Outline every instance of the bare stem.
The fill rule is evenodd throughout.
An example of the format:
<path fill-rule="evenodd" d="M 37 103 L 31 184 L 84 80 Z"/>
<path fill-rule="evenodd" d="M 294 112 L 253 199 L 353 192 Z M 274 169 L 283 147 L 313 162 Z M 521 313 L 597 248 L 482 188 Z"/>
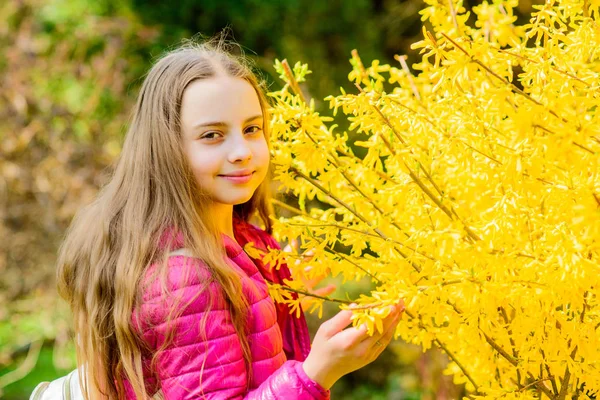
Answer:
<path fill-rule="evenodd" d="M 471 55 L 461 46 L 455 41 L 443 32 L 440 33 L 449 41 L 459 50 L 469 57 L 471 61 L 475 63 L 481 67 L 491 75 L 502 82 L 510 87 L 512 91 L 524 97 L 535 104 L 544 107 L 543 103 L 536 100 L 528 94 L 524 92 L 514 84 L 508 81 L 499 75 L 486 65 L 482 62 Z M 566 123 L 567 121 L 563 118 L 558 115 L 554 110 L 548 109 L 547 110 L 549 113 Z"/>
<path fill-rule="evenodd" d="M 585 146 L 574 141 L 571 143 L 578 147 L 594 155 L 597 154 L 594 151 L 586 147 Z"/>
<path fill-rule="evenodd" d="M 457 14 L 453 4 L 453 0 L 447 0 L 452 18 L 453 23 L 456 30 L 459 35 L 461 33 L 460 30 L 457 19 Z"/>
<path fill-rule="evenodd" d="M 447 346 L 442 343 L 439 339 L 435 338 L 434 341 L 448 356 L 459 368 L 471 383 L 474 387 L 476 392 L 479 392 L 479 387 L 473 378 L 461 362 L 457 358 L 452 351 L 449 350 Z M 427 328 L 422 324 L 421 320 L 417 316 L 413 314 L 407 309 L 403 312 L 412 319 L 417 319 L 420 328 L 427 331 Z"/>
<path fill-rule="evenodd" d="M 515 342 L 513 336 L 512 329 L 508 327 L 507 332 L 509 339 L 515 359 L 518 359 L 518 353 Z M 510 321 L 506 312 L 504 308 L 500 306 L 500 313 L 506 325 L 509 325 Z M 517 367 L 516 369 L 517 381 L 517 386 L 522 389 L 522 385 L 521 383 L 522 379 L 520 371 Z"/>
<path fill-rule="evenodd" d="M 356 189 L 380 214 L 380 215 L 384 216 L 387 214 L 377 203 L 377 202 L 361 189 L 357 183 L 345 172 L 345 168 L 340 165 L 341 163 L 335 154 L 328 152 L 328 156 L 332 158 L 330 161 L 336 169 L 352 187 Z M 394 227 L 404 234 L 407 238 L 409 236 L 396 222 L 392 220 L 391 223 Z M 319 147 L 318 143 L 307 130 L 305 133 L 316 146 Z"/>
<path fill-rule="evenodd" d="M 411 72 L 406 62 L 406 56 L 402 56 L 396 55 L 393 57 L 398 61 L 399 61 L 403 69 L 406 74 L 412 89 L 413 93 L 418 100 L 421 101 L 421 97 L 417 87 L 415 83 Z"/>
<path fill-rule="evenodd" d="M 321 191 L 326 194 L 353 214 L 362 221 L 374 231 L 381 237 L 386 240 L 389 238 L 380 229 L 373 227 L 372 223 L 367 220 L 353 208 L 352 208 L 347 204 L 332 193 L 326 189 L 316 181 L 300 171 L 294 167 L 290 167 L 290 171 L 291 170 L 298 175 L 306 180 Z M 406 260 L 416 271 L 420 273 L 422 269 L 421 267 L 410 260 L 408 256 L 399 249 L 395 248 L 394 250 Z"/>
<path fill-rule="evenodd" d="M 301 210 L 287 204 L 286 203 L 276 199 L 272 198 L 271 201 L 274 205 L 276 205 L 281 208 L 285 209 L 294 213 L 305 216 L 310 217 L 310 215 Z"/>
<path fill-rule="evenodd" d="M 301 90 L 300 89 L 299 85 L 295 78 L 287 60 L 288 59 L 284 59 L 281 63 L 282 63 L 283 68 L 289 83 L 293 90 L 301 99 L 306 104 L 306 100 Z"/>
<path fill-rule="evenodd" d="M 347 230 L 351 231 L 367 236 L 382 240 L 381 236 L 364 231 L 346 226 L 340 225 L 333 223 L 326 223 L 306 225 L 307 224 L 297 224 L 291 223 L 290 225 L 294 226 L 321 227 L 333 227 L 339 230 Z M 430 255 L 423 253 L 419 252 L 418 250 L 406 244 L 388 237 L 387 240 L 404 247 L 413 252 L 427 258 L 432 261 L 438 261 Z"/>
<path fill-rule="evenodd" d="M 550 380 L 550 378 L 544 378 L 537 380 L 530 383 L 529 384 L 522 387 L 517 391 L 520 392 L 524 391 L 545 381 Z"/>
<path fill-rule="evenodd" d="M 291 288 L 288 286 L 283 285 L 279 285 L 282 289 L 299 294 L 319 299 L 326 301 L 339 303 L 344 304 L 351 304 L 352 302 L 353 301 L 339 299 L 335 298 L 331 298 L 327 296 L 322 296 L 312 293 L 296 289 Z"/>
<path fill-rule="evenodd" d="M 359 58 L 358 51 L 354 48 L 351 52 L 352 58 L 356 61 L 360 71 L 361 71 L 361 78 L 365 80 L 368 76 L 368 75 L 360 57 Z"/>
<path fill-rule="evenodd" d="M 441 199 L 438 199 L 416 174 L 408 164 L 404 158 L 399 159 L 408 171 L 410 177 L 433 202 L 453 221 L 456 217 L 462 224 L 471 240 L 476 241 L 480 239 L 458 215 L 454 209 L 449 209 L 442 203 Z M 407 145 L 406 141 L 402 137 L 396 130 L 389 120 L 376 105 L 372 105 L 373 109 L 378 113 L 385 123 L 392 131 L 402 144 Z M 378 135 L 382 140 L 392 155 L 396 157 L 397 154 L 391 144 L 383 134 Z M 362 88 L 358 85 L 356 85 L 361 92 L 363 92 Z M 432 180 L 429 173 L 425 175 Z M 434 187 L 438 188 L 433 181 Z"/>
<path fill-rule="evenodd" d="M 540 351 L 544 360 L 544 365 L 549 378 L 552 386 L 553 391 L 556 396 L 559 392 L 557 384 L 555 377 L 551 372 L 550 368 L 546 360 L 545 352 L 540 347 Z"/>
<path fill-rule="evenodd" d="M 567 364 L 561 386 L 561 390 L 557 398 L 559 400 L 564 400 L 566 397 L 571 377 L 571 372 Z M 582 312 L 580 316 L 580 322 L 583 324 L 587 308 L 587 304 L 588 290 L 584 294 L 583 308 Z M 578 350 L 578 346 L 575 346 L 570 355 L 570 358 L 574 360 L 576 356 Z"/>

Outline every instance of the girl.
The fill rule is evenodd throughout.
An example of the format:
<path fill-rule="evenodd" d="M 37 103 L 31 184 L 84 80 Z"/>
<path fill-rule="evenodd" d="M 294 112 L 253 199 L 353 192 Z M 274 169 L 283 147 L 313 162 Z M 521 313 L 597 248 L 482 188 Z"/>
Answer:
<path fill-rule="evenodd" d="M 258 248 L 280 248 L 270 234 L 268 105 L 260 83 L 241 58 L 234 58 L 221 39 L 199 45 L 190 43 L 168 53 L 155 64 L 145 78 L 114 174 L 95 201 L 76 216 L 60 249 L 58 268 L 59 292 L 68 301 L 74 314 L 79 365 L 85 365 L 87 380 L 83 388 L 86 399 L 145 399 L 159 394 L 168 399 L 329 399 L 329 389 L 340 377 L 373 361 L 390 341 L 401 313 L 401 305 L 391 310 L 383 333 L 368 338 L 365 328 L 347 328 L 352 312 L 346 309 L 321 325 L 311 347 L 305 319 L 293 317 L 285 305 L 275 304 L 268 294 L 265 280 L 280 283 L 291 276 L 286 266 L 273 271 L 241 250 L 251 240 Z M 264 230 L 248 222 L 255 215 L 262 219 Z"/>

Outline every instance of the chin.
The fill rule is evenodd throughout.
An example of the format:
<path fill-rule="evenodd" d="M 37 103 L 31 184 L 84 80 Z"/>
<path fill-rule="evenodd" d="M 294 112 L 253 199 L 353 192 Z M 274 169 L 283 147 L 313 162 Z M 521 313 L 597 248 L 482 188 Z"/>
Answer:
<path fill-rule="evenodd" d="M 249 201 L 252 197 L 253 193 L 247 196 L 233 196 L 228 198 L 224 198 L 219 201 L 222 203 L 233 205 L 237 205 L 245 203 Z"/>

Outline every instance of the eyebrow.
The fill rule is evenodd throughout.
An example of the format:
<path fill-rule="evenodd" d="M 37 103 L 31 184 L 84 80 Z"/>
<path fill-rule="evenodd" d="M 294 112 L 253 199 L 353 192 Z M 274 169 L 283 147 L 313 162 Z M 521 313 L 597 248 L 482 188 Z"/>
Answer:
<path fill-rule="evenodd" d="M 227 123 L 221 122 L 208 122 L 206 123 L 200 123 L 193 126 L 194 129 L 202 127 L 211 126 L 215 126 L 222 127 L 227 126 Z M 261 115 L 258 115 L 248 118 L 244 121 L 244 124 L 257 119 L 261 119 L 264 117 Z"/>

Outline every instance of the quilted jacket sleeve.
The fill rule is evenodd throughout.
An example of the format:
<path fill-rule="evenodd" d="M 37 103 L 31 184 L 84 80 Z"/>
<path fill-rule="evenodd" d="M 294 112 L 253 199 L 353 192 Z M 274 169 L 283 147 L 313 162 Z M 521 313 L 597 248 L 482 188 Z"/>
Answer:
<path fill-rule="evenodd" d="M 158 353 L 156 368 L 160 386 L 165 399 L 246 399 L 250 400 L 273 399 L 329 400 L 329 392 L 306 376 L 300 361 L 288 360 L 254 390 L 246 391 L 247 374 L 238 337 L 234 329 L 226 301 L 220 287 L 215 283 L 211 283 L 204 290 L 200 290 L 209 279 L 208 272 L 200 266 L 192 269 L 201 273 L 196 280 L 183 278 L 184 271 L 190 271 L 189 263 L 202 263 L 197 259 L 177 256 L 169 258 L 168 283 L 173 293 L 166 302 L 161 294 L 160 285 L 151 286 L 144 294 L 144 300 L 134 315 L 134 322 L 153 351 Z M 175 319 L 169 318 L 167 304 L 172 304 L 174 298 L 179 299 L 183 312 Z M 168 333 L 172 333 L 172 340 L 163 348 Z M 206 317 L 204 330 L 202 331 L 201 320 Z M 182 281 L 188 282 L 182 287 L 178 284 Z M 188 262 L 188 268 L 183 268 L 184 262 Z"/>

